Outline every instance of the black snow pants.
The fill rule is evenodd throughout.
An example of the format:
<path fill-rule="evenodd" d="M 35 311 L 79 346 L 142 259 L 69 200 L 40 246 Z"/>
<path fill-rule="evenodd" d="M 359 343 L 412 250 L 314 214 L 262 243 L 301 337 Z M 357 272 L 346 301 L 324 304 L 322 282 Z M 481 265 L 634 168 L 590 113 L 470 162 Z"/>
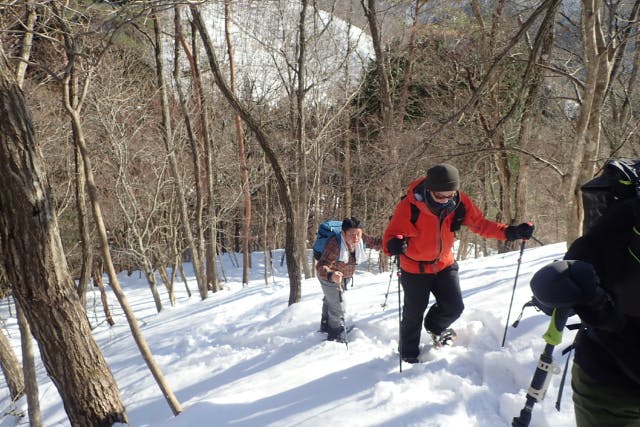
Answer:
<path fill-rule="evenodd" d="M 434 334 L 438 335 L 460 317 L 464 309 L 458 274 L 458 266 L 455 262 L 452 266 L 434 274 L 415 274 L 402 271 L 401 276 L 401 283 L 404 293 L 404 300 L 402 313 L 400 347 L 402 357 L 418 357 L 421 331 L 423 320 L 425 329 Z M 430 308 L 425 316 L 424 314 L 429 302 L 430 294 L 434 294 L 435 302 Z"/>

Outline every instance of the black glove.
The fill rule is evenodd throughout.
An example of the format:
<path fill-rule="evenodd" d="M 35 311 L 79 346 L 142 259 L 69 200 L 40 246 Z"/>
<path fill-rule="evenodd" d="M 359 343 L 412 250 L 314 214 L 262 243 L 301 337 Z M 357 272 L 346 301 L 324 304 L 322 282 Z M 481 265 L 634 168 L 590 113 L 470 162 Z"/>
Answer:
<path fill-rule="evenodd" d="M 555 307 L 564 309 L 572 307 L 584 323 L 597 328 L 611 330 L 619 330 L 624 327 L 625 319 L 623 315 L 616 307 L 614 303 L 599 284 L 599 278 L 591 264 L 582 261 L 572 260 L 564 260 L 552 263 L 544 267 L 534 274 L 531 280 L 530 285 L 536 299 L 540 301 L 546 307 Z"/>
<path fill-rule="evenodd" d="M 516 226 L 508 226 L 505 230 L 505 235 L 508 241 L 512 241 L 520 239 L 527 240 L 531 238 L 534 231 L 535 227 L 532 223 L 522 223 Z"/>
<path fill-rule="evenodd" d="M 601 286 L 599 278 L 592 265 L 585 262 L 568 260 L 564 261 L 568 267 L 565 273 L 571 280 L 581 291 L 581 300 L 577 301 L 574 309 L 576 313 L 581 318 L 582 322 L 590 326 L 611 331 L 621 330 L 624 326 L 626 322 L 625 317 L 616 306 L 614 302 Z"/>
<path fill-rule="evenodd" d="M 543 267 L 534 274 L 531 279 L 530 284 L 531 289 L 536 299 L 550 310 L 554 308 L 570 308 L 576 305 L 586 305 L 588 300 L 593 302 L 595 290 L 600 289 L 598 285 L 598 278 L 590 264 L 580 261 L 564 261 L 557 261 Z M 584 270 L 579 284 L 570 274 L 570 270 L 571 266 L 575 272 Z M 588 276 L 587 272 L 591 272 L 590 281 Z M 585 291 L 588 295 L 585 299 Z"/>
<path fill-rule="evenodd" d="M 597 328 L 612 331 L 618 331 L 623 329 L 626 323 L 625 317 L 616 306 L 609 296 L 602 292 L 602 296 L 599 302 L 589 305 L 576 306 L 575 311 L 583 322 L 588 325 Z"/>
<path fill-rule="evenodd" d="M 387 244 L 388 252 L 392 255 L 399 255 L 405 253 L 407 249 L 407 240 L 403 237 L 404 238 L 392 237 Z"/>

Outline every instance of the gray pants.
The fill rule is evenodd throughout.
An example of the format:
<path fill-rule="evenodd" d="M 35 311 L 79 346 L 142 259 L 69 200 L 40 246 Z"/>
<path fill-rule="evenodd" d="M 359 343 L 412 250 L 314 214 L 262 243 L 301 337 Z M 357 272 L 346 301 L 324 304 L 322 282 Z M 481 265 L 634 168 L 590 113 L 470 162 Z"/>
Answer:
<path fill-rule="evenodd" d="M 326 316 L 329 331 L 341 331 L 344 324 L 344 317 L 346 306 L 343 293 L 336 283 L 320 279 L 324 296 L 323 300 L 322 315 L 324 319 Z"/>

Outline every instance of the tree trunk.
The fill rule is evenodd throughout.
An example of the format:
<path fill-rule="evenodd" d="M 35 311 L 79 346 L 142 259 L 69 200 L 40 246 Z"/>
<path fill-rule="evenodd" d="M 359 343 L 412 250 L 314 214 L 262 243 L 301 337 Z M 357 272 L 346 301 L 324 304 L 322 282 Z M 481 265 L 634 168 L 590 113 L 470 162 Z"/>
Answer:
<path fill-rule="evenodd" d="M 176 299 L 174 291 L 173 273 L 171 277 L 170 277 L 164 264 L 162 263 L 157 263 L 157 269 L 159 273 L 167 291 L 171 307 L 176 305 Z"/>
<path fill-rule="evenodd" d="M 285 171 L 280 160 L 273 149 L 271 140 L 257 121 L 230 90 L 223 77 L 215 51 L 206 26 L 196 5 L 189 5 L 193 18 L 203 43 L 217 86 L 235 111 L 240 114 L 244 121 L 253 132 L 273 170 L 278 187 L 279 194 L 285 216 L 285 252 L 290 286 L 289 305 L 300 302 L 301 298 L 301 286 L 300 257 L 295 238 L 297 220 L 295 214 L 293 199 Z"/>
<path fill-rule="evenodd" d="M 99 288 L 100 295 L 104 313 L 105 319 L 109 325 L 109 326 L 113 326 L 115 323 L 112 317 L 109 306 L 107 293 L 103 281 L 102 277 L 103 269 L 103 265 L 99 261 L 93 269 L 92 274 L 95 285 Z"/>
<path fill-rule="evenodd" d="M 204 144 L 202 132 L 198 133 L 194 127 L 190 113 L 191 106 L 184 91 L 182 81 L 182 59 L 180 55 L 180 45 L 182 45 L 189 63 L 193 62 L 193 58 L 184 39 L 182 28 L 181 6 L 177 5 L 174 9 L 174 84 L 181 108 L 188 141 L 191 149 L 194 180 L 192 185 L 195 190 L 195 216 L 194 221 L 196 240 L 193 245 L 198 255 L 200 267 L 194 270 L 198 276 L 198 283 L 208 292 L 204 265 L 205 255 L 205 235 L 203 222 L 204 202 L 204 195 L 203 188 L 206 181 L 202 165 L 203 157 L 201 153 Z M 198 99 L 189 95 L 189 99 L 193 98 Z M 156 41 L 158 36 L 156 31 Z"/>
<path fill-rule="evenodd" d="M 91 274 L 92 260 L 93 257 L 87 211 L 84 169 L 79 148 L 74 149 L 74 157 L 76 169 L 75 177 L 76 187 L 76 207 L 78 218 L 78 224 L 81 247 L 82 249 L 80 274 L 78 280 L 77 291 L 83 306 L 86 306 L 86 297 L 87 285 Z"/>
<path fill-rule="evenodd" d="M 387 67 L 387 57 L 385 54 L 382 37 L 380 31 L 378 13 L 376 9 L 377 0 L 366 0 L 361 0 L 361 4 L 368 21 L 373 46 L 375 53 L 376 71 L 379 83 L 380 115 L 381 113 L 381 133 L 380 140 L 384 141 L 389 147 L 389 157 L 386 161 L 390 164 L 399 164 L 399 154 L 398 139 L 395 133 L 395 128 L 393 123 L 394 117 L 394 107 L 391 95 L 391 87 Z M 386 179 L 391 190 L 390 194 L 392 195 L 387 202 L 390 205 L 396 202 L 395 195 L 401 194 L 402 190 L 400 175 L 400 168 L 391 168 L 389 174 L 391 175 Z"/>
<path fill-rule="evenodd" d="M 184 187 L 179 171 L 178 165 L 173 146 L 170 113 L 168 95 L 164 75 L 164 67 L 163 63 L 164 59 L 160 26 L 160 22 L 158 14 L 154 12 L 153 16 L 155 40 L 154 46 L 155 50 L 155 61 L 158 87 L 161 96 L 162 112 L 162 135 L 166 150 L 174 182 L 178 201 L 183 233 L 191 252 L 192 262 L 194 271 L 198 285 L 201 299 L 206 299 L 208 294 L 207 288 L 203 274 L 202 263 L 202 258 L 190 227 L 190 223 Z"/>
<path fill-rule="evenodd" d="M 244 214 L 242 230 L 243 273 L 242 280 L 243 287 L 249 284 L 249 272 L 251 265 L 249 247 L 251 216 L 252 207 L 250 190 L 249 185 L 249 171 L 245 149 L 244 133 L 240 114 L 234 113 L 234 121 L 236 132 L 236 138 L 238 146 L 238 155 L 244 203 Z M 225 36 L 229 60 L 229 69 L 230 79 L 229 84 L 231 92 L 235 93 L 235 75 L 234 52 L 230 30 L 231 15 L 230 8 L 230 0 L 225 0 L 224 8 L 225 12 Z"/>
<path fill-rule="evenodd" d="M 191 26 L 191 51 L 192 59 L 189 63 L 192 68 L 192 76 L 194 83 L 199 114 L 199 127 L 204 145 L 207 207 L 206 225 L 205 262 L 205 273 L 207 289 L 213 292 L 217 292 L 220 286 L 217 271 L 218 210 L 216 204 L 216 191 L 217 181 L 214 173 L 218 169 L 217 165 L 216 148 L 211 137 L 209 116 L 205 107 L 205 98 L 199 63 L 197 33 L 195 26 L 192 21 Z M 176 11 L 180 11 L 182 6 L 178 5 Z M 183 36 L 180 41 L 184 41 Z"/>
<path fill-rule="evenodd" d="M 599 11 L 601 0 L 582 0 L 582 18 L 581 23 L 583 36 L 585 72 L 586 77 L 582 95 L 582 102 L 576 126 L 576 133 L 570 172 L 563 181 L 566 186 L 566 194 L 570 195 L 566 206 L 567 242 L 568 246 L 581 235 L 582 227 L 583 211 L 580 190 L 581 178 L 585 176 L 582 170 L 586 166 L 584 162 L 589 157 L 587 143 L 592 111 L 593 111 L 596 98 L 596 88 L 598 84 L 598 75 L 605 70 L 600 69 L 602 63 L 598 58 L 600 54 L 598 44 L 600 22 Z"/>
<path fill-rule="evenodd" d="M 26 395 L 27 393 L 28 415 L 30 427 L 43 427 L 39 399 L 39 393 L 35 363 L 35 356 L 32 333 L 22 308 L 16 303 L 16 309 L 21 338 L 22 356 L 22 360 Z"/>
<path fill-rule="evenodd" d="M 10 72 L 4 52 L 0 48 L 0 163 L 4 165 L 0 172 L 0 253 L 16 299 L 21 306 L 38 343 L 46 370 L 59 392 L 72 426 L 110 426 L 117 422 L 128 423 L 127 416 L 112 374 L 92 336 L 84 308 L 80 303 L 66 263 L 41 154 L 36 144 L 31 116 L 22 93 Z"/>
<path fill-rule="evenodd" d="M 64 76 L 62 87 L 64 107 L 70 118 L 74 141 L 81 154 L 83 163 L 87 188 L 96 227 L 101 247 L 102 258 L 107 271 L 112 289 L 121 306 L 126 317 L 133 337 L 143 358 L 162 392 L 175 416 L 182 411 L 181 406 L 167 383 L 148 346 L 142 335 L 136 318 L 119 283 L 109 248 L 109 241 L 102 211 L 98 196 L 98 188 L 95 181 L 92 164 L 83 130 L 80 114 L 82 104 L 89 86 L 90 66 L 80 92 L 77 92 L 79 80 L 75 72 L 79 67 L 70 66 L 66 69 L 70 72 Z M 59 24 L 64 32 L 68 64 L 75 65 L 74 61 L 79 59 L 75 55 L 74 47 L 76 43 L 72 38 L 73 34 L 68 27 L 68 22 L 63 19 L 63 14 L 61 10 L 56 12 L 59 18 Z"/>
<path fill-rule="evenodd" d="M 28 65 L 33 44 L 34 32 L 33 31 L 37 17 L 36 5 L 26 2 L 24 5 L 25 10 L 24 33 L 20 47 L 19 60 L 16 65 L 16 80 L 21 88 L 23 83 Z"/>
<path fill-rule="evenodd" d="M 21 398 L 24 394 L 25 390 L 25 383 L 21 367 L 19 362 L 7 336 L 4 331 L 0 331 L 0 365 L 10 392 L 11 398 L 14 402 Z"/>
<path fill-rule="evenodd" d="M 298 216 L 296 238 L 296 243 L 301 262 L 302 269 L 306 278 L 312 277 L 311 266 L 306 257 L 308 226 L 308 219 L 310 215 L 309 193 L 308 182 L 309 175 L 307 163 L 307 150 L 308 143 L 306 129 L 307 124 L 306 105 L 306 94 L 307 90 L 306 75 L 307 60 L 306 55 L 307 46 L 306 23 L 308 0 L 301 0 L 298 26 L 298 44 L 297 48 L 298 54 L 296 62 L 295 103 L 295 118 L 294 122 L 296 146 L 295 179 L 295 211 Z"/>
<path fill-rule="evenodd" d="M 413 15 L 412 24 L 410 32 L 410 36 L 407 48 L 407 64 L 406 64 L 403 77 L 399 104 L 397 110 L 397 122 L 399 129 L 403 129 L 409 95 L 409 89 L 411 84 L 413 64 L 415 60 L 416 40 L 418 28 L 421 23 L 419 17 L 421 7 L 427 3 L 422 0 L 415 0 L 413 11 Z"/>
<path fill-rule="evenodd" d="M 538 33 L 532 54 L 529 60 L 532 72 L 529 82 L 523 82 L 528 86 L 526 98 L 523 105 L 523 113 L 518 138 L 518 145 L 522 151 L 528 152 L 530 147 L 534 145 L 534 131 L 539 123 L 542 87 L 543 83 L 543 69 L 536 64 L 547 65 L 552 52 L 554 40 L 554 27 L 555 19 L 560 3 L 558 2 L 547 11 L 545 20 Z M 529 162 L 527 156 L 519 155 L 519 167 L 515 195 L 515 209 L 513 219 L 516 224 L 527 220 L 529 215 L 527 206 L 529 182 Z"/>

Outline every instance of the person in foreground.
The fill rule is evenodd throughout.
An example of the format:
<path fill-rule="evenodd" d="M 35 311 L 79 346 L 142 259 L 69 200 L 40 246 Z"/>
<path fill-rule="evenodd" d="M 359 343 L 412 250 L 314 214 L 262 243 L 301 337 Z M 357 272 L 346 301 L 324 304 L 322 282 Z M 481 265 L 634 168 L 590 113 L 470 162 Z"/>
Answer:
<path fill-rule="evenodd" d="M 575 355 L 572 371 L 572 382 L 574 409 L 577 427 L 640 427 L 640 199 L 634 198 L 613 207 L 602 216 L 596 224 L 570 246 L 562 261 L 557 261 L 544 267 L 534 274 L 531 281 L 531 287 L 536 298 L 547 307 L 572 308 L 582 321 L 575 343 Z"/>
<path fill-rule="evenodd" d="M 411 183 L 406 194 L 398 204 L 383 235 L 383 247 L 388 255 L 399 257 L 401 273 L 400 279 L 404 294 L 399 349 L 402 359 L 410 364 L 419 362 L 419 347 L 422 323 L 431 336 L 434 346 L 451 345 L 456 335 L 450 325 L 462 315 L 464 306 L 459 282 L 458 269 L 453 252 L 455 233 L 463 225 L 467 226 L 471 231 L 484 237 L 505 240 L 530 239 L 535 228 L 531 223 L 509 226 L 486 219 L 481 211 L 460 188 L 459 172 L 453 165 L 439 164 L 428 169 L 426 175 Z M 435 297 L 435 302 L 424 316 L 431 294 Z"/>
<path fill-rule="evenodd" d="M 343 219 L 340 238 L 333 236 L 327 241 L 321 256 L 316 265 L 316 272 L 324 293 L 321 326 L 321 331 L 328 333 L 327 340 L 341 342 L 346 342 L 346 330 L 344 320 L 345 309 L 343 293 L 346 289 L 348 281 L 354 276 L 356 265 L 366 261 L 365 247 L 380 250 L 382 241 L 380 237 L 373 237 L 363 233 L 360 220 L 354 217 Z"/>

